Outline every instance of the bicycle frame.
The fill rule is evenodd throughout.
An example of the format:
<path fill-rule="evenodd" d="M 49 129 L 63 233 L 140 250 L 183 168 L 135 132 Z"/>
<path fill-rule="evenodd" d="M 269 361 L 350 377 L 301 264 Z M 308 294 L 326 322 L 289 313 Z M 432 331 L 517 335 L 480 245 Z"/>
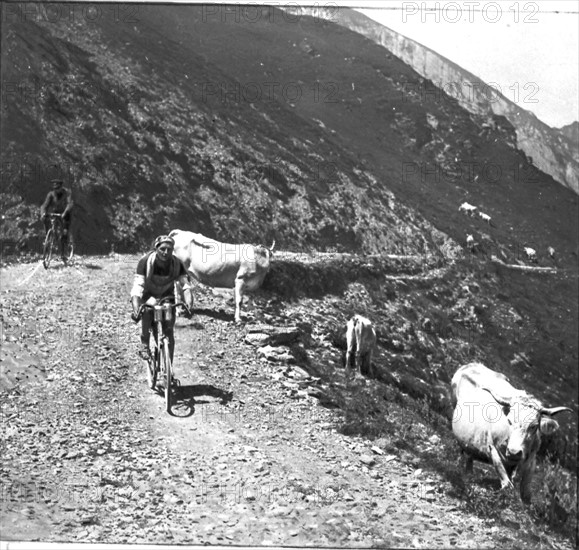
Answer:
<path fill-rule="evenodd" d="M 46 234 L 43 249 L 43 264 L 46 270 L 49 266 L 56 246 L 65 264 L 65 265 L 73 258 L 74 250 L 72 240 L 72 235 L 67 235 L 66 243 L 63 243 L 64 229 L 64 225 L 61 214 L 51 213 L 47 215 L 50 219 L 50 227 Z M 65 249 L 68 252 L 65 254 Z"/>
<path fill-rule="evenodd" d="M 149 385 L 152 390 L 156 388 L 157 377 L 159 372 L 164 379 L 164 390 L 167 412 L 171 413 L 172 386 L 174 385 L 172 371 L 171 343 L 163 327 L 163 323 L 173 321 L 175 313 L 175 309 L 179 306 L 183 306 L 188 310 L 187 305 L 181 302 L 176 303 L 170 302 L 165 299 L 156 304 L 142 304 L 139 312 L 139 316 L 145 308 L 151 310 L 153 314 L 153 319 L 152 330 L 155 343 L 155 348 L 152 355 L 149 359 L 148 370 L 148 377 Z"/>

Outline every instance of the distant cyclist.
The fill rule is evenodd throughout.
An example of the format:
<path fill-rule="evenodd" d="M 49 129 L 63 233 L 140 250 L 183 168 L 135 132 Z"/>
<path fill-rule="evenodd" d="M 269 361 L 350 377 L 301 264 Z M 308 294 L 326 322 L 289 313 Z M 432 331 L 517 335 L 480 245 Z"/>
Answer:
<path fill-rule="evenodd" d="M 65 245 L 68 243 L 72 214 L 73 204 L 71 192 L 63 187 L 63 180 L 59 179 L 55 179 L 51 181 L 53 187 L 49 192 L 40 208 L 40 214 L 44 224 L 46 235 L 51 227 L 51 222 L 48 214 L 52 213 L 56 214 L 60 214 L 63 227 L 61 242 L 61 255 L 64 256 Z"/>
<path fill-rule="evenodd" d="M 155 250 L 144 255 L 138 262 L 131 292 L 131 301 L 133 312 L 131 316 L 136 323 L 139 319 L 139 309 L 142 304 L 152 297 L 158 300 L 168 297 L 175 299 L 174 283 L 178 280 L 184 290 L 185 302 L 190 310 L 193 303 L 192 289 L 189 282 L 186 269 L 180 260 L 173 255 L 174 241 L 171 237 L 163 235 L 156 238 L 154 244 Z M 144 359 L 148 359 L 149 349 L 149 332 L 152 326 L 153 316 L 151 310 L 145 308 L 142 314 L 141 355 Z M 173 359 L 174 345 L 174 338 L 173 329 L 175 321 L 174 315 L 172 320 L 164 324 L 165 332 L 169 338 L 171 360 Z"/>

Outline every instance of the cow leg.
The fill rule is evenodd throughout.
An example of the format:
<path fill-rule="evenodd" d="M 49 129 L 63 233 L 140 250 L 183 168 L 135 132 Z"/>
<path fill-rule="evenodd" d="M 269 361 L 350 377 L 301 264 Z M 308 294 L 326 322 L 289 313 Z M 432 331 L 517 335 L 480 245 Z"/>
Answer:
<path fill-rule="evenodd" d="M 352 369 L 356 368 L 355 367 L 355 359 L 354 355 L 356 346 L 355 345 L 355 340 L 354 336 L 353 331 L 348 329 L 346 336 L 347 341 L 346 364 L 346 374 L 351 376 Z"/>
<path fill-rule="evenodd" d="M 466 455 L 466 459 L 464 471 L 468 474 L 472 474 L 474 460 L 473 460 L 472 456 L 468 455 Z"/>
<path fill-rule="evenodd" d="M 520 492 L 521 500 L 526 504 L 530 504 L 531 500 L 531 481 L 533 474 L 535 470 L 535 457 L 531 457 L 524 465 L 521 471 Z"/>
<path fill-rule="evenodd" d="M 360 373 L 360 375 L 363 375 L 362 370 L 362 355 L 357 349 L 355 357 L 355 363 L 356 371 Z"/>
<path fill-rule="evenodd" d="M 490 445 L 489 448 L 492 461 L 496 471 L 501 481 L 501 489 L 505 489 L 507 488 L 514 489 L 513 484 L 508 475 L 504 467 L 504 465 L 496 448 L 492 445 Z"/>
<path fill-rule="evenodd" d="M 373 352 L 369 351 L 366 356 L 367 370 L 368 376 L 372 378 L 374 378 L 374 370 L 372 364 L 372 353 Z"/>
<path fill-rule="evenodd" d="M 241 313 L 240 315 L 243 292 L 245 285 L 245 280 L 238 278 L 235 281 L 235 289 L 234 293 L 235 307 L 235 322 L 240 324 L 241 320 Z"/>
<path fill-rule="evenodd" d="M 352 349 L 350 348 L 349 347 L 346 353 L 346 370 L 347 374 L 351 374 L 351 372 L 354 367 L 353 368 L 354 362 L 354 353 Z"/>

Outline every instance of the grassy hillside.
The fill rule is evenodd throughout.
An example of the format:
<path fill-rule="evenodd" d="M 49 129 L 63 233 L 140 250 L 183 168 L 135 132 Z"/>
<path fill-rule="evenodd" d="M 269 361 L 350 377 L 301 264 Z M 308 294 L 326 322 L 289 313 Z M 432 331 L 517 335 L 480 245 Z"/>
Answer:
<path fill-rule="evenodd" d="M 429 319 L 434 336 L 442 339 L 448 327 L 464 327 L 457 337 L 465 347 L 474 339 L 475 356 L 555 405 L 577 403 L 577 196 L 534 168 L 517 146 L 514 130 L 505 119 L 483 120 L 467 112 L 385 49 L 344 28 L 304 16 L 291 18 L 276 9 L 263 10 L 257 20 L 204 11 L 202 7 L 140 5 L 132 15 L 93 6 L 94 22 L 85 17 L 43 18 L 43 6 L 33 4 L 37 16 L 2 18 L 2 81 L 8 85 L 2 100 L 2 223 L 0 235 L 5 252 L 36 250 L 43 230 L 36 215 L 51 176 L 63 175 L 76 203 L 74 230 L 81 254 L 146 248 L 156 234 L 176 227 L 201 232 L 225 241 L 277 242 L 286 251 L 322 250 L 419 255 L 419 270 L 457 257 L 457 265 L 431 288 L 419 283 L 383 282 L 388 270 L 378 271 L 372 302 L 358 301 L 381 320 L 386 348 L 401 329 Z M 385 354 L 384 363 L 401 372 L 412 362 L 411 375 L 419 377 L 430 364 L 454 364 L 470 355 L 449 357 L 435 338 L 425 349 L 409 327 L 403 361 Z M 521 260 L 521 248 L 525 243 L 538 249 L 541 265 L 551 265 L 544 252 L 549 245 L 557 249 L 556 276 L 519 273 L 496 266 L 488 260 L 493 253 L 514 264 Z M 493 217 L 492 227 L 458 212 L 458 205 L 466 199 Z M 460 252 L 467 233 L 473 233 L 485 252 L 476 256 Z M 286 280 L 286 289 L 301 290 L 295 281 Z M 516 362 L 517 353 L 525 353 L 529 364 Z M 432 90 L 432 94 L 412 93 L 418 89 Z M 447 383 L 443 373 L 434 381 Z"/>

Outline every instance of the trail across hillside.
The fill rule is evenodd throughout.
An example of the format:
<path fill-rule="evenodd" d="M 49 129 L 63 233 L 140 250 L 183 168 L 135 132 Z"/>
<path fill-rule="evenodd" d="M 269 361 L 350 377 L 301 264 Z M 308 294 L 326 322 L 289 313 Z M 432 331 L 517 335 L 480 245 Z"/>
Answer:
<path fill-rule="evenodd" d="M 182 385 L 174 417 L 164 413 L 164 399 L 147 388 L 144 362 L 137 357 L 138 327 L 130 321 L 128 294 L 137 257 L 117 256 L 82 260 L 72 267 L 37 271 L 27 279 L 36 264 L 15 265 L 2 269 L 2 535 L 4 539 L 125 543 L 281 545 L 496 548 L 523 542 L 529 547 L 571 548 L 566 542 L 557 543 L 517 521 L 495 522 L 465 511 L 464 503 L 441 473 L 422 468 L 421 458 L 437 450 L 441 439 L 424 423 L 404 426 L 393 404 L 389 419 L 393 431 L 413 431 L 417 447 L 394 450 L 380 441 L 339 433 L 342 412 L 329 398 L 333 387 L 344 389 L 345 381 L 338 350 L 325 343 L 311 342 L 306 348 L 311 365 L 336 364 L 334 380 L 322 380 L 296 365 L 269 361 L 244 339 L 253 321 L 282 327 L 294 323 L 301 304 L 279 302 L 274 295 L 259 299 L 259 308 L 248 308 L 254 319 L 241 328 L 233 324 L 233 308 L 220 293 L 199 287 L 196 291 L 196 314 L 192 320 L 177 319 L 175 371 Z M 373 382 L 356 380 L 351 390 L 363 392 Z M 316 313 L 323 316 L 327 303 L 318 302 Z"/>

